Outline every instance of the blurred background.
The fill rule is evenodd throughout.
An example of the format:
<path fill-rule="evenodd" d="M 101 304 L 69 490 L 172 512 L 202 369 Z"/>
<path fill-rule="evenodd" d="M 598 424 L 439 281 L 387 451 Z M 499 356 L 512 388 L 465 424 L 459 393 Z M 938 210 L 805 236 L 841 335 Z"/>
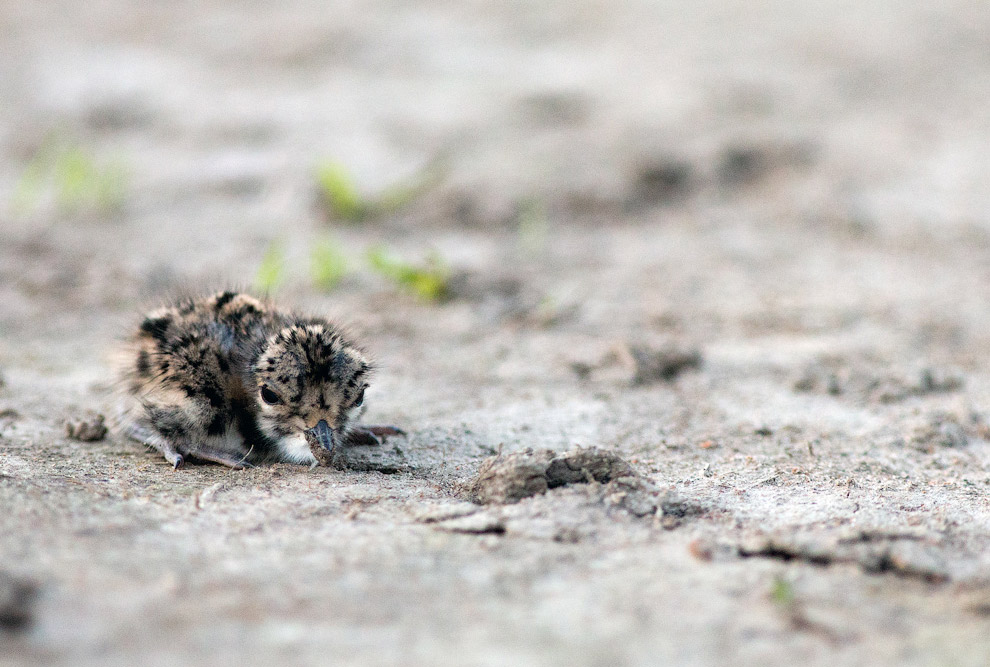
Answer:
<path fill-rule="evenodd" d="M 186 494 L 212 487 L 221 471 L 206 466 L 163 486 L 158 457 L 120 444 L 82 445 L 64 439 L 60 421 L 105 404 L 109 351 L 145 308 L 173 293 L 237 285 L 348 323 L 383 366 L 370 398 L 372 420 L 398 423 L 414 434 L 405 452 L 419 476 L 393 491 L 379 528 L 426 496 L 447 503 L 451 486 L 497 449 L 603 444 L 636 461 L 655 483 L 681 488 L 723 508 L 711 525 L 730 534 L 771 525 L 787 530 L 845 520 L 852 476 L 868 475 L 857 492 L 879 526 L 906 525 L 909 506 L 933 532 L 986 511 L 985 503 L 945 481 L 964 468 L 978 486 L 990 479 L 986 449 L 951 449 L 962 443 L 985 443 L 990 289 L 990 4 L 980 0 L 844 2 L 614 0 L 177 2 L 4 0 L 0 5 L 0 378 L 0 480 L 9 479 L 1 566 L 51 584 L 37 655 L 94 656 L 105 646 L 171 650 L 154 628 L 136 627 L 136 614 L 169 620 L 189 660 L 210 652 L 195 624 L 219 615 L 245 655 L 325 619 L 320 594 L 294 588 L 297 563 L 279 554 L 345 548 L 298 535 L 276 520 L 296 505 L 250 495 L 271 533 L 229 521 L 238 509 L 218 504 L 211 529 L 186 521 Z M 499 645 L 498 627 L 518 638 L 515 650 L 539 664 L 546 647 L 566 642 L 578 662 L 616 655 L 596 640 L 603 617 L 635 658 L 678 655 L 678 641 L 690 641 L 694 656 L 819 656 L 799 630 L 752 634 L 744 620 L 766 604 L 766 571 L 668 570 L 654 558 L 607 560 L 610 547 L 588 538 L 558 560 L 543 538 L 509 549 L 522 571 L 501 572 L 504 557 L 475 542 L 422 543 L 406 527 L 391 541 L 364 543 L 366 562 L 338 554 L 339 602 L 356 591 L 365 607 L 336 607 L 350 627 L 390 628 L 402 638 L 421 607 L 475 601 L 474 614 L 444 613 L 417 626 L 429 640 L 415 656 L 434 665 L 457 628 L 478 641 L 462 655 Z M 927 622 L 926 589 L 908 587 L 899 625 L 880 648 L 841 633 L 894 613 L 860 580 L 807 586 L 829 602 L 849 660 L 882 649 L 891 657 Z M 212 602 L 174 612 L 159 573 L 191 558 L 206 572 L 188 588 Z M 642 359 L 669 349 L 687 353 L 691 372 L 675 383 Z M 985 628 L 949 600 L 944 637 L 985 638 Z M 209 578 L 234 572 L 245 599 L 219 603 Z M 362 577 L 371 563 L 421 577 L 391 586 Z M 125 544 L 137 541 L 159 554 L 133 569 Z M 119 535 L 118 551 L 72 532 L 80 520 L 95 536 Z M 66 493 L 73 510 L 63 516 L 42 489 Z M 918 420 L 935 435 L 905 454 Z M 568 569 L 596 556 L 604 559 L 598 575 Z M 156 490 L 155 509 L 132 504 L 149 484 Z M 532 597 L 535 570 L 558 582 Z M 435 568 L 415 559 L 434 548 L 446 554 Z M 313 646 L 338 651 L 341 634 L 329 633 Z M 293 630 L 265 625 L 285 616 L 304 624 Z M 493 571 L 505 595 L 489 607 Z M 680 618 L 684 601 L 712 600 Z M 735 494 L 772 478 L 773 490 Z M 924 496 L 944 481 L 946 497 Z M 700 623 L 712 632 L 684 639 Z M 985 530 L 964 539 L 986 545 Z M 228 542 L 201 542 L 210 530 Z M 775 509 L 808 502 L 807 512 Z"/>
<path fill-rule="evenodd" d="M 714 227 L 731 226 L 741 253 L 783 230 L 804 227 L 821 235 L 902 237 L 926 229 L 949 235 L 982 229 L 988 208 L 987 167 L 988 12 L 984 3 L 692 3 L 371 3 L 168 3 L 91 2 L 5 3 L 0 16 L 3 46 L 0 140 L 5 319 L 30 308 L 36 294 L 63 290 L 66 298 L 117 302 L 137 291 L 211 279 L 270 289 L 375 293 L 390 284 L 385 259 L 415 268 L 490 273 L 527 263 L 593 271 L 594 263 L 623 264 L 622 253 L 607 243 L 574 248 L 606 226 L 634 226 L 645 239 L 675 227 L 709 233 Z M 605 294 L 579 293 L 580 301 Z"/>

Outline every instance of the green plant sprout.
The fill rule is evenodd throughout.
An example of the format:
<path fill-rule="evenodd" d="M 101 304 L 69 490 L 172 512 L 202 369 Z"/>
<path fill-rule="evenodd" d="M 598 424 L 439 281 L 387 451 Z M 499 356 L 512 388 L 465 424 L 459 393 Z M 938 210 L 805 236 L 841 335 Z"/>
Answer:
<path fill-rule="evenodd" d="M 350 171 L 340 162 L 330 162 L 316 167 L 316 178 L 321 199 L 329 214 L 334 218 L 356 223 L 360 223 L 373 217 L 392 214 L 402 209 L 442 180 L 443 170 L 435 163 L 430 164 L 408 179 L 396 183 L 387 187 L 376 196 L 366 197 L 361 194 Z"/>
<path fill-rule="evenodd" d="M 100 164 L 80 146 L 65 144 L 49 139 L 38 151 L 28 163 L 15 190 L 13 198 L 13 208 L 16 213 L 27 214 L 36 209 L 50 192 L 59 211 L 69 214 L 90 211 L 109 213 L 121 208 L 125 198 L 127 176 L 126 169 L 118 160 Z"/>
<path fill-rule="evenodd" d="M 367 258 L 372 269 L 394 282 L 406 291 L 413 294 L 426 301 L 442 301 L 449 298 L 450 282 L 450 269 L 436 251 L 427 256 L 426 264 L 418 266 L 395 259 L 380 245 L 368 250 Z"/>
<path fill-rule="evenodd" d="M 311 277 L 313 282 L 318 288 L 329 291 L 338 285 L 348 271 L 346 256 L 339 248 L 338 244 L 332 238 L 324 238 L 314 245 L 311 256 Z"/>
<path fill-rule="evenodd" d="M 770 592 L 770 599 L 777 605 L 781 607 L 790 607 L 794 605 L 796 600 L 795 592 L 792 584 L 782 577 L 777 576 L 774 580 Z"/>
<path fill-rule="evenodd" d="M 353 222 L 360 222 L 370 214 L 370 203 L 364 200 L 357 189 L 353 178 L 345 166 L 339 163 L 330 163 L 318 167 L 316 175 L 321 197 L 328 210 L 334 217 Z"/>
<path fill-rule="evenodd" d="M 262 259 L 255 277 L 255 286 L 261 293 L 272 293 L 283 282 L 284 278 L 285 257 L 282 243 L 278 241 L 271 242 Z"/>

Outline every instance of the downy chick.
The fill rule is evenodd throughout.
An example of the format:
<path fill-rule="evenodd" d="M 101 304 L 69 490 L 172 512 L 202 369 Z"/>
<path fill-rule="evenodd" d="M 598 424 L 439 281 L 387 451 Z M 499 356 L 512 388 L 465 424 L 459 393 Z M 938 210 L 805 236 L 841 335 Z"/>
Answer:
<path fill-rule="evenodd" d="M 264 462 L 317 463 L 310 444 L 318 443 L 328 453 L 346 444 L 376 444 L 380 438 L 403 433 L 389 426 L 354 426 L 353 421 L 362 406 L 373 364 L 327 320 L 281 312 L 249 295 L 227 291 L 203 299 L 186 298 L 148 314 L 125 347 L 119 372 L 121 403 L 113 430 L 157 449 L 177 470 L 187 458 L 209 461 L 237 468 Z"/>

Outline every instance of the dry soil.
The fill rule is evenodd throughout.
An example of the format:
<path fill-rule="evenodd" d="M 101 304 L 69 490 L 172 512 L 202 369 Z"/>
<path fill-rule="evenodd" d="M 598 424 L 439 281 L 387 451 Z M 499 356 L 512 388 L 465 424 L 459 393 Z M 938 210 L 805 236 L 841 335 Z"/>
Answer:
<path fill-rule="evenodd" d="M 990 4 L 985 2 L 565 1 L 178 2 L 5 0 L 0 12 L 0 665 L 332 664 L 341 665 L 983 665 L 990 659 L 990 260 Z M 347 470 L 282 465 L 239 471 L 203 464 L 173 472 L 158 454 L 99 433 L 94 414 L 107 412 L 110 350 L 144 308 L 178 289 L 251 284 L 273 242 L 285 256 L 278 302 L 344 320 L 380 362 L 366 419 L 406 428 L 409 437 L 351 452 Z M 368 201 L 428 171 L 429 188 L 355 225 L 330 218 L 315 193 L 315 167 L 330 160 L 345 166 Z M 380 244 L 411 263 L 437 252 L 455 273 L 443 304 L 418 300 L 369 268 L 365 253 Z M 489 456 L 508 457 L 533 449 L 535 494 L 472 503 L 471 482 Z M 543 484 L 548 450 L 580 459 L 582 446 L 621 455 L 635 474 L 610 480 L 572 465 L 566 485 Z M 314 287 L 308 264 L 312 247 L 329 240 L 347 256 L 352 272 L 330 292 Z M 119 173 L 126 180 L 90 203 L 95 173 Z"/>

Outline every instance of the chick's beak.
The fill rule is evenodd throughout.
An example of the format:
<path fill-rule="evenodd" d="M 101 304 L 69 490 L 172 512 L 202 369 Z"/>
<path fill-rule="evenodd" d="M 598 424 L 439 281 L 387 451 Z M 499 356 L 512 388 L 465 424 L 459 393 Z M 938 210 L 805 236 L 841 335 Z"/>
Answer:
<path fill-rule="evenodd" d="M 334 446 L 334 435 L 326 420 L 320 420 L 315 427 L 308 430 L 308 434 L 315 438 L 320 445 L 328 451 L 332 451 Z"/>

